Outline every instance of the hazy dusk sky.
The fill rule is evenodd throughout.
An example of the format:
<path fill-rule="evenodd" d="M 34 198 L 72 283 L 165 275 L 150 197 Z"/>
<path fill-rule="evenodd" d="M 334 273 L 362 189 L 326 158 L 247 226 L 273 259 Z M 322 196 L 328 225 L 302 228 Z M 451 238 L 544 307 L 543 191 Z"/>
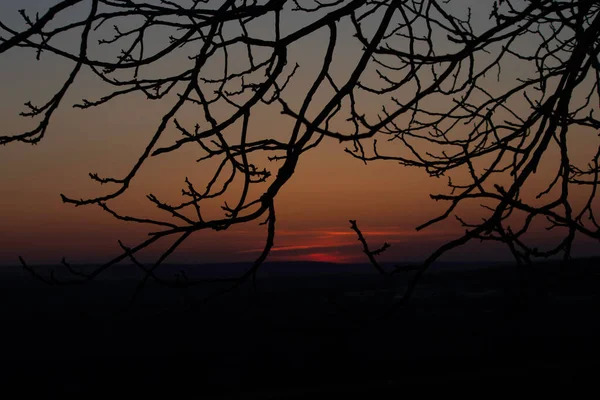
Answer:
<path fill-rule="evenodd" d="M 60 193 L 76 198 L 96 196 L 107 189 L 90 180 L 87 173 L 96 172 L 103 176 L 127 174 L 170 104 L 169 98 L 155 103 L 136 95 L 121 98 L 100 107 L 84 110 L 69 107 L 83 98 L 99 98 L 107 89 L 87 72 L 81 75 L 53 119 L 45 138 L 36 146 L 15 143 L 0 148 L 0 264 L 16 264 L 19 254 L 32 262 L 46 263 L 57 262 L 63 255 L 74 262 L 100 262 L 119 254 L 118 240 L 133 246 L 148 233 L 147 227 L 115 220 L 96 206 L 75 207 L 61 202 Z M 301 156 L 296 173 L 276 198 L 277 226 L 275 246 L 268 260 L 304 260 L 346 262 L 367 262 L 354 233 L 349 228 L 348 219 L 356 219 L 373 249 L 387 241 L 393 245 L 381 258 L 385 261 L 420 260 L 445 241 L 460 235 L 464 230 L 454 218 L 418 233 L 414 227 L 441 213 L 445 206 L 430 199 L 429 193 L 446 192 L 447 178 L 431 178 L 422 170 L 404 168 L 393 162 L 376 162 L 365 165 L 342 151 L 347 145 L 325 138 L 321 146 Z M 0 58 L 0 134 L 12 134 L 31 126 L 31 121 L 18 116 L 27 100 L 40 103 L 62 84 L 71 63 L 45 53 L 38 63 L 32 50 L 12 50 Z M 151 216 L 158 215 L 144 195 L 152 193 L 167 201 L 178 199 L 186 178 L 204 180 L 212 173 L 195 162 L 199 155 L 195 148 L 184 148 L 180 151 L 149 160 L 124 197 L 115 202 L 119 211 Z M 202 262 L 253 260 L 263 248 L 266 231 L 257 221 L 222 232 L 198 232 L 169 261 Z M 300 63 L 299 73 L 291 82 L 289 92 L 297 91 L 299 103 L 322 60 L 326 32 L 321 31 L 314 37 L 295 44 L 289 64 Z M 277 107 L 258 109 L 252 121 L 250 134 L 256 137 L 271 136 L 282 139 L 289 136 L 290 126 Z M 20 8 L 42 11 L 55 2 L 51 0 L 1 0 L 0 20 L 16 28 L 23 26 L 16 11 Z M 509 259 L 507 252 L 499 246 L 471 244 L 464 251 L 451 255 L 455 259 Z M 337 51 L 333 69 L 341 76 L 346 74 L 359 53 L 355 42 L 348 36 Z M 574 147 L 575 156 L 588 156 L 587 135 L 581 134 Z M 576 248 L 581 255 L 595 253 L 594 249 L 584 242 Z M 514 79 L 517 73 L 508 62 L 504 72 L 507 80 Z M 487 14 L 476 14 L 476 26 L 485 27 Z M 194 123 L 193 111 L 184 111 L 183 122 Z M 161 142 L 167 143 L 177 137 L 173 127 Z M 539 230 L 539 242 L 552 241 L 551 235 Z M 62 46 L 76 45 L 76 38 L 64 37 Z M 159 66 L 167 70 L 179 67 L 176 59 L 172 65 Z M 461 210 L 466 215 L 476 215 L 477 210 Z M 454 2 L 461 7 L 478 2 Z M 263 165 L 276 172 L 276 163 Z M 340 36 L 346 25 L 340 23 Z"/>

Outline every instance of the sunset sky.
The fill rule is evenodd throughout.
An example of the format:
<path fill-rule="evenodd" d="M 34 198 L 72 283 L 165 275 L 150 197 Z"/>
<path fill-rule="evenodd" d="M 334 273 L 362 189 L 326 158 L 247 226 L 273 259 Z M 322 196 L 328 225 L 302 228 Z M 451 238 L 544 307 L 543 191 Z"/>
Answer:
<path fill-rule="evenodd" d="M 87 173 L 96 172 L 103 176 L 122 176 L 128 172 L 171 103 L 169 98 L 160 102 L 151 102 L 138 95 L 120 98 L 100 107 L 84 110 L 75 109 L 70 106 L 84 98 L 99 98 L 107 89 L 87 72 L 81 75 L 53 119 L 46 136 L 39 145 L 12 144 L 0 148 L 0 265 L 17 264 L 19 255 L 34 263 L 54 263 L 64 256 L 73 262 L 102 262 L 120 253 L 117 239 L 132 247 L 149 232 L 147 227 L 115 220 L 96 206 L 74 207 L 61 201 L 61 193 L 78 199 L 105 193 L 106 188 L 91 181 Z M 419 261 L 440 245 L 465 231 L 454 218 L 417 233 L 414 227 L 442 213 L 445 205 L 429 199 L 429 193 L 446 192 L 447 178 L 431 178 L 422 170 L 404 168 L 393 162 L 377 162 L 366 165 L 343 152 L 346 145 L 326 138 L 319 147 L 303 155 L 295 174 L 276 199 L 277 225 L 275 246 L 268 260 L 303 260 L 341 262 L 366 262 L 360 245 L 347 220 L 356 220 L 372 248 L 376 248 L 387 242 L 393 245 L 380 259 L 388 262 Z M 41 104 L 65 79 L 70 63 L 46 53 L 38 63 L 32 50 L 12 50 L 0 58 L 0 134 L 12 134 L 32 126 L 30 121 L 18 116 L 28 99 Z M 199 164 L 194 161 L 201 155 L 195 148 L 182 148 L 181 151 L 150 159 L 125 196 L 114 203 L 119 212 L 141 215 L 157 215 L 145 196 L 150 193 L 173 203 L 178 198 L 186 177 L 202 180 L 209 176 L 211 163 Z M 262 249 L 267 230 L 256 221 L 221 232 L 205 231 L 193 235 L 169 261 L 190 263 L 242 261 L 254 259 Z M 320 32 L 312 38 L 295 44 L 289 64 L 300 63 L 299 73 L 290 84 L 289 93 L 298 93 L 300 102 L 314 74 L 321 64 L 326 32 Z M 250 135 L 286 138 L 291 130 L 289 124 L 276 107 L 258 109 L 251 122 Z M 475 243 L 449 255 L 448 260 L 509 260 L 508 252 L 500 246 Z M 16 10 L 23 8 L 42 11 L 54 1 L 2 0 L 0 4 L 0 20 L 16 28 L 23 26 Z M 341 76 L 346 75 L 359 53 L 350 36 L 349 25 L 340 22 L 340 35 L 347 34 L 335 56 L 334 71 Z M 588 155 L 595 148 L 586 145 L 586 133 L 573 144 L 575 157 Z M 532 231 L 533 238 L 541 243 L 553 241 L 552 234 L 541 229 Z M 584 255 L 600 253 L 583 240 L 576 247 L 576 254 Z M 195 111 L 185 111 L 181 121 L 193 125 Z M 507 64 L 504 73 L 509 81 L 520 73 Z M 163 144 L 179 137 L 171 125 Z M 77 44 L 77 38 L 64 37 L 62 45 L 68 47 Z M 475 25 L 483 28 L 487 21 L 482 10 Z M 371 106 L 365 101 L 365 110 L 376 112 L 381 105 Z M 148 260 L 165 247 L 148 250 Z M 477 210 L 464 209 L 463 214 L 475 217 Z M 262 165 L 276 172 L 278 163 Z M 173 65 L 159 66 L 167 70 L 178 67 L 176 60 Z"/>

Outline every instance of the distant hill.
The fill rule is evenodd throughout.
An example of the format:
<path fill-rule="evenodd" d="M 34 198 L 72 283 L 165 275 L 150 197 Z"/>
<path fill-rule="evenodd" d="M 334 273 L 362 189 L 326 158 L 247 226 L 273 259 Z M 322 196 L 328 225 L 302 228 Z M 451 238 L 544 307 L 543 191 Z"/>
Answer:
<path fill-rule="evenodd" d="M 264 392 L 337 384 L 337 391 L 356 391 L 354 384 L 372 388 L 393 380 L 400 392 L 404 386 L 445 380 L 476 383 L 483 379 L 496 386 L 520 379 L 527 384 L 555 382 L 569 375 L 594 384 L 600 358 L 600 324 L 596 318 L 600 300 L 600 258 L 575 259 L 562 271 L 557 260 L 537 264 L 528 271 L 499 263 L 438 263 L 422 280 L 412 299 L 391 318 L 374 320 L 400 297 L 408 281 L 406 272 L 391 279 L 379 275 L 367 264 L 339 264 L 308 262 L 266 263 L 261 270 L 256 293 L 249 284 L 207 303 L 203 299 L 218 287 L 204 286 L 189 291 L 173 290 L 149 283 L 132 308 L 129 302 L 141 275 L 133 265 L 118 266 L 98 280 L 88 284 L 65 288 L 48 286 L 32 279 L 19 267 L 1 268 L 0 291 L 0 341 L 4 344 L 0 377 L 4 390 L 40 391 L 47 397 L 60 390 L 89 394 L 101 389 L 113 394 L 124 386 L 135 392 L 145 389 L 153 395 L 160 387 L 173 397 L 171 390 L 191 391 L 206 399 L 205 392 L 242 394 L 254 390 Z M 188 275 L 236 276 L 250 264 L 166 265 L 165 273 L 184 269 Z M 47 273 L 52 266 L 41 266 Z M 254 398 L 279 398 L 258 395 Z"/>
<path fill-rule="evenodd" d="M 310 277 L 340 275 L 378 275 L 373 266 L 367 263 L 341 264 L 325 262 L 301 261 L 279 261 L 263 263 L 256 276 L 261 278 L 278 277 Z M 252 262 L 237 262 L 235 263 L 179 264 L 165 264 L 160 267 L 158 274 L 163 277 L 171 277 L 182 270 L 190 278 L 202 278 L 235 277 L 241 275 L 251 267 Z M 481 269 L 510 268 L 515 267 L 512 263 L 492 261 L 438 262 L 430 267 L 429 272 L 434 273 L 469 271 Z M 133 279 L 140 279 L 145 275 L 138 267 L 132 264 L 120 264 L 112 267 L 98 276 L 98 280 Z M 29 273 L 17 264 L 12 266 L 0 266 L 0 278 L 30 277 Z M 600 266 L 600 257 L 575 258 L 568 263 L 571 268 L 575 268 Z M 61 265 L 34 265 L 41 274 L 49 274 L 53 269 L 57 277 L 64 277 L 69 275 L 65 267 Z M 561 260 L 545 260 L 534 264 L 535 268 L 554 269 L 560 266 Z M 383 263 L 384 268 L 389 271 L 393 270 L 395 265 L 419 266 L 417 262 L 407 263 Z M 77 265 L 73 267 L 83 271 L 92 271 L 97 265 L 88 265 Z"/>

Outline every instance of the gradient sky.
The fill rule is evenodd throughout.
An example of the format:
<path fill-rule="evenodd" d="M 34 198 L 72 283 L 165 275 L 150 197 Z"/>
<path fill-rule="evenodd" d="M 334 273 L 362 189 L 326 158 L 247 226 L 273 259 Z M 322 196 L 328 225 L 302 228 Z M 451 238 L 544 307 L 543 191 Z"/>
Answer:
<path fill-rule="evenodd" d="M 0 264 L 15 264 L 20 254 L 32 262 L 52 263 L 66 255 L 72 262 L 98 262 L 119 254 L 118 239 L 131 246 L 145 236 L 148 228 L 115 220 L 97 207 L 74 207 L 61 202 L 59 193 L 78 198 L 97 195 L 105 191 L 87 177 L 88 172 L 120 176 L 126 173 L 143 149 L 148 136 L 158 124 L 169 102 L 150 102 L 137 96 L 122 98 L 101 107 L 83 111 L 68 107 L 82 98 L 96 98 L 106 91 L 88 74 L 82 74 L 55 116 L 44 140 L 38 145 L 11 144 L 0 149 Z M 429 193 L 445 191 L 447 180 L 430 178 L 422 171 L 383 162 L 364 165 L 343 152 L 344 145 L 325 139 L 321 146 L 302 157 L 295 175 L 276 199 L 277 215 L 277 234 L 270 260 L 305 260 L 347 262 L 366 262 L 354 234 L 349 228 L 348 219 L 356 219 L 373 249 L 386 241 L 393 245 L 381 258 L 385 261 L 420 260 L 445 241 L 459 235 L 463 230 L 454 218 L 417 234 L 414 227 L 442 212 L 444 206 L 429 199 Z M 37 63 L 32 51 L 13 50 L 0 58 L 0 131 L 8 135 L 31 125 L 18 115 L 27 100 L 41 101 L 61 84 L 69 64 L 49 54 Z M 141 172 L 126 195 L 116 203 L 120 212 L 133 211 L 155 215 L 145 195 L 151 192 L 165 200 L 176 199 L 186 176 L 193 177 L 206 174 L 194 161 L 198 154 L 185 148 L 180 152 L 152 159 Z M 261 252 L 266 232 L 257 222 L 223 232 L 199 232 L 183 245 L 170 261 L 203 262 L 251 260 Z M 293 54 L 302 67 L 289 89 L 301 93 L 320 64 L 326 32 L 320 32 L 312 38 L 294 45 Z M 252 126 L 251 135 L 286 138 L 290 129 L 281 117 L 268 110 L 258 110 Z M 1 0 L 0 19 L 14 27 L 19 27 L 17 8 L 42 10 L 54 1 Z M 498 246 L 476 244 L 449 256 L 455 259 L 507 259 L 507 253 Z M 357 54 L 356 45 L 349 40 L 340 44 L 333 70 L 341 76 L 347 72 Z M 590 148 L 583 138 L 575 144 L 576 154 L 585 155 Z M 594 251 L 584 242 L 575 249 L 583 255 Z M 538 241 L 543 242 L 553 239 L 540 231 Z M 505 72 L 509 77 L 517 73 L 508 64 Z M 485 25 L 484 13 L 476 14 L 479 24 Z M 63 46 L 73 46 L 72 38 L 64 38 Z M 158 248 L 149 252 L 148 257 L 158 253 Z M 167 70 L 178 65 L 161 65 Z"/>

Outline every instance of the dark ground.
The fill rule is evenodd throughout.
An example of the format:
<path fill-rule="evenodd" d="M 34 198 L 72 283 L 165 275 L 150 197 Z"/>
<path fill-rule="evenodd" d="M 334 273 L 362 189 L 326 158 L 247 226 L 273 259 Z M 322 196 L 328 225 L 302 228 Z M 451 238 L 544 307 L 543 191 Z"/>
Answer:
<path fill-rule="evenodd" d="M 555 263 L 542 264 L 527 273 L 510 266 L 494 265 L 479 269 L 455 264 L 441 265 L 425 276 L 413 299 L 391 318 L 375 320 L 404 288 L 408 276 L 400 274 L 392 279 L 380 277 L 364 267 L 301 263 L 267 265 L 258 281 L 258 298 L 249 285 L 202 306 L 198 301 L 216 287 L 185 292 L 149 285 L 132 310 L 119 312 L 127 303 L 138 281 L 133 273 L 128 277 L 122 271 L 79 287 L 50 287 L 28 278 L 18 269 L 4 269 L 0 284 L 0 343 L 2 347 L 0 388 L 18 390 L 21 398 L 30 393 L 59 398 L 65 393 L 80 394 L 86 397 L 161 394 L 177 399 L 190 392 L 201 398 L 309 398 L 357 394 L 381 399 L 405 389 L 451 385 L 500 387 L 581 387 L 595 384 L 600 370 L 600 289 L 600 259 L 577 260 L 562 272 Z M 234 274 L 239 265 L 219 266 Z M 216 274 L 217 265 L 206 268 Z"/>

